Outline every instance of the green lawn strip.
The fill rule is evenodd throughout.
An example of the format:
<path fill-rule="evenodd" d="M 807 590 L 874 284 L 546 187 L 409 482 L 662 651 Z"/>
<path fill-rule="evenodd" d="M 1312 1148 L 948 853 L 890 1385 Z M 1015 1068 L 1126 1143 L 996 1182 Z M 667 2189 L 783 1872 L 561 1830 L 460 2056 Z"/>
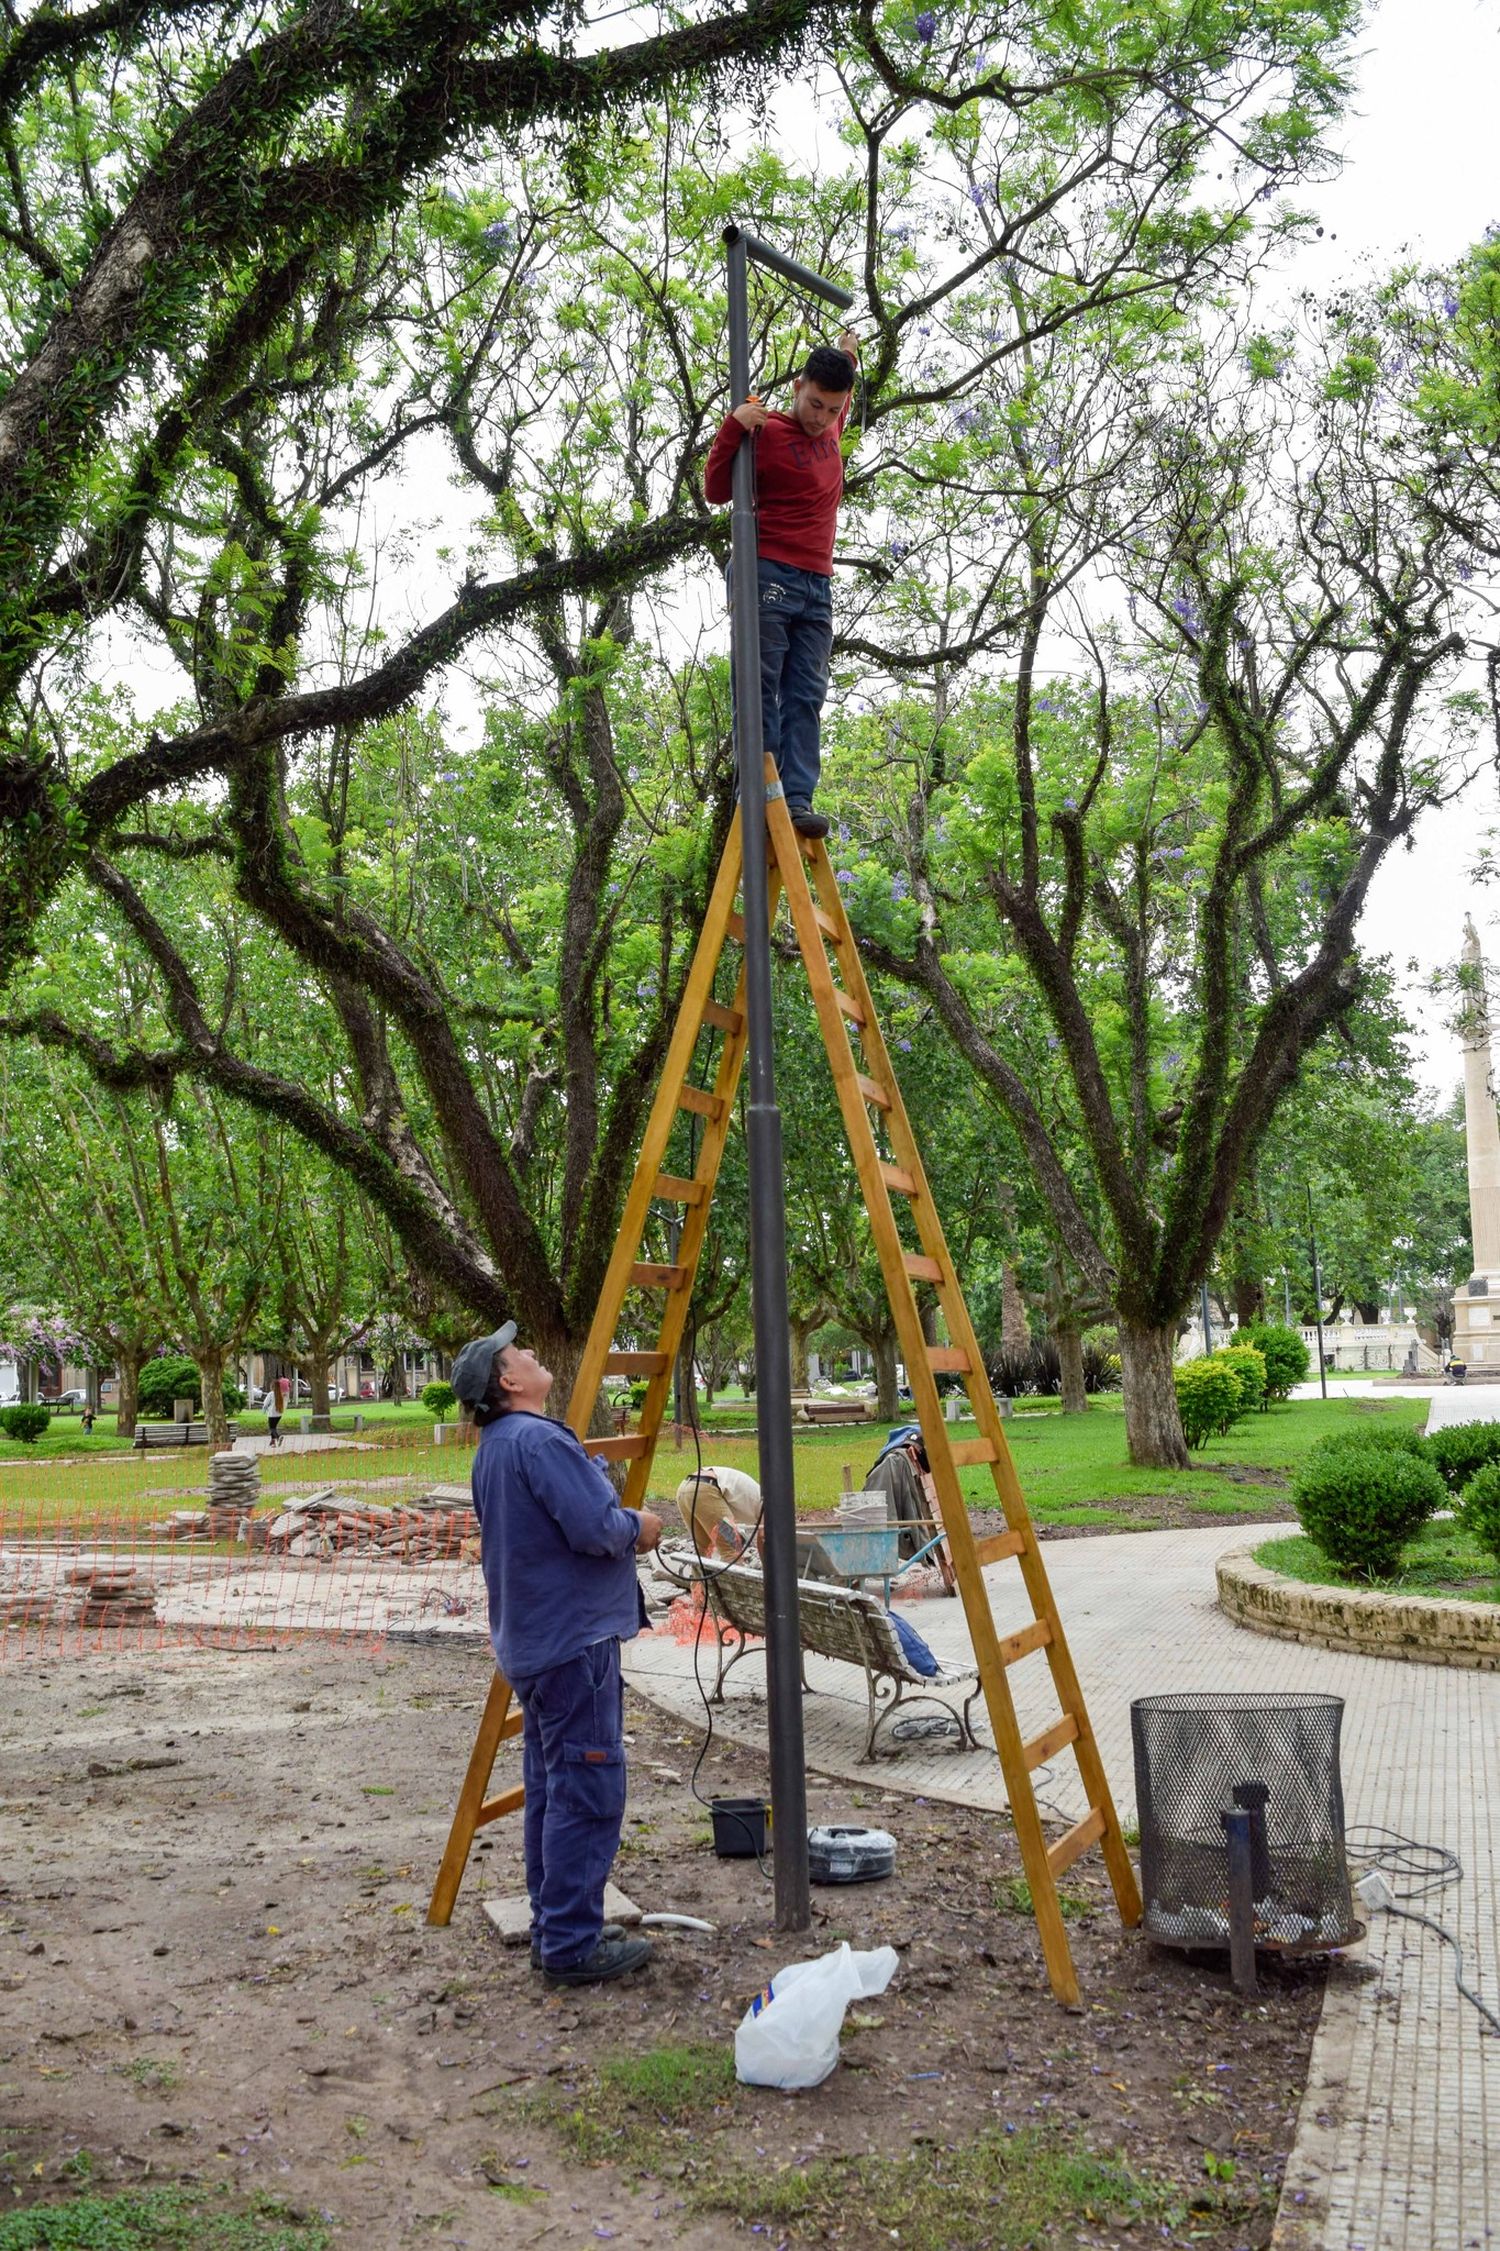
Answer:
<path fill-rule="evenodd" d="M 1298 1535 L 1270 1540 L 1253 1550 L 1255 1561 L 1270 1570 L 1303 1583 L 1329 1585 L 1345 1590 L 1373 1586 L 1386 1593 L 1458 1597 L 1473 1601 L 1500 1602 L 1500 1569 L 1494 1556 L 1469 1537 L 1456 1521 L 1431 1522 L 1406 1550 L 1401 1571 L 1391 1579 L 1372 1582 L 1345 1575 L 1309 1537 Z"/>
<path fill-rule="evenodd" d="M 1233 2187 L 1217 2183 L 1187 2197 L 1178 2189 L 1048 2128 L 995 2125 L 955 2148 L 926 2138 L 906 2156 L 829 2157 L 801 2165 L 745 2161 L 737 2124 L 756 2091 L 739 2090 L 728 2045 L 682 2044 L 607 2060 L 569 2096 L 545 2095 L 522 2105 L 530 2117 L 553 2128 L 572 2157 L 650 2177 L 664 2171 L 679 2181 L 689 2210 L 727 2215 L 747 2226 L 786 2229 L 798 2241 L 823 2242 L 832 2224 L 851 2239 L 898 2238 L 905 2251 L 1019 2251 L 1066 2240 L 1081 2222 L 1181 2224 L 1189 2210 L 1239 2209 Z"/>
<path fill-rule="evenodd" d="M 226 2210 L 219 2191 L 166 2188 L 126 2195 L 86 2195 L 58 2204 L 39 2205 L 0 2217 L 0 2251 L 330 2251 L 333 2239 L 328 2227 L 267 2198 Z"/>

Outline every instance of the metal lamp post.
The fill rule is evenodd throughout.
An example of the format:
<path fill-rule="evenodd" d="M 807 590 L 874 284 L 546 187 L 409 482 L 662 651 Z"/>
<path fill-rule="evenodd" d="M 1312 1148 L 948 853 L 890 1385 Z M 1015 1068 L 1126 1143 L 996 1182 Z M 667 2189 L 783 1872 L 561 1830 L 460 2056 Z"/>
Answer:
<path fill-rule="evenodd" d="M 742 896 L 745 945 L 748 1098 L 746 1113 L 751 1271 L 756 1367 L 758 1462 L 763 1499 L 768 1725 L 773 1824 L 775 1923 L 780 1930 L 799 1931 L 810 1926 L 806 1792 L 797 1582 L 782 1128 L 775 1094 L 762 723 L 753 445 L 742 441 L 733 464 L 731 531 L 731 614 L 735 741 L 743 838 Z M 782 275 L 798 288 L 844 310 L 853 296 L 739 228 L 726 227 L 730 393 L 736 406 L 750 395 L 748 267 L 752 261 Z"/>

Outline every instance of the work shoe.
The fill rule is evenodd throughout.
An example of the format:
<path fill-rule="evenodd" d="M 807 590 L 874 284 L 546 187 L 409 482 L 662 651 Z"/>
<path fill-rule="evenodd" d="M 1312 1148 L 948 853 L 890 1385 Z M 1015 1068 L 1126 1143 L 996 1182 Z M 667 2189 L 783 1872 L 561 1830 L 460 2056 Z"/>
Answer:
<path fill-rule="evenodd" d="M 626 1935 L 625 1927 L 617 1922 L 606 1921 L 602 1926 L 601 1942 L 622 1940 Z M 542 1968 L 542 1956 L 538 1940 L 533 1936 L 530 1948 L 530 1959 L 532 1968 L 538 1970 Z"/>
<path fill-rule="evenodd" d="M 602 1938 L 593 1951 L 579 1962 L 555 1969 L 543 1968 L 544 1981 L 551 1987 L 573 1987 L 605 1983 L 629 1974 L 647 1965 L 652 1958 L 653 1948 L 649 1940 L 642 1938 Z"/>
<path fill-rule="evenodd" d="M 794 830 L 802 836 L 817 839 L 825 838 L 829 833 L 831 824 L 827 817 L 815 811 L 810 803 L 788 801 L 788 810 Z"/>

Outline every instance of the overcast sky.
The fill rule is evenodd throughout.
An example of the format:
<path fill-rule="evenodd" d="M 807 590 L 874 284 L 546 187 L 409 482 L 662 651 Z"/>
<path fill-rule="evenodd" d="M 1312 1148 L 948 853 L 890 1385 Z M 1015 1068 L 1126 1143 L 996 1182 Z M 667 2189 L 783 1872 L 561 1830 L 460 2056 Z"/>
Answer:
<path fill-rule="evenodd" d="M 1371 18 L 1341 178 L 1313 198 L 1326 234 L 1297 260 L 1296 284 L 1317 287 L 1335 283 L 1364 254 L 1387 262 L 1407 245 L 1434 262 L 1458 255 L 1499 218 L 1500 7 L 1495 0 L 1385 0 Z M 1465 908 L 1473 910 L 1492 968 L 1500 968 L 1500 886 L 1476 891 L 1467 872 L 1485 832 L 1500 823 L 1500 798 L 1491 772 L 1456 806 L 1432 817 L 1412 851 L 1389 860 L 1372 892 L 1363 930 L 1367 947 L 1389 953 L 1401 970 L 1414 958 L 1420 971 L 1402 982 L 1407 1013 L 1421 1032 L 1416 1052 L 1425 1081 L 1446 1096 L 1462 1076 L 1456 1044 L 1442 1023 L 1446 1010 L 1422 997 L 1423 977 L 1458 956 Z"/>

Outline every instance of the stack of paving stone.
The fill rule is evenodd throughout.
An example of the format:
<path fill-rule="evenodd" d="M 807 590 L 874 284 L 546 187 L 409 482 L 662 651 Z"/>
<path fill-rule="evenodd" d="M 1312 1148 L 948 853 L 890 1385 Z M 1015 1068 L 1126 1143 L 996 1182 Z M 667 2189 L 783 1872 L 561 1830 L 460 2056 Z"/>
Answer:
<path fill-rule="evenodd" d="M 390 1506 L 369 1503 L 346 1491 L 325 1490 L 288 1499 L 282 1512 L 270 1524 L 265 1544 L 270 1552 L 300 1559 L 374 1553 L 405 1564 L 461 1559 L 467 1544 L 477 1540 L 477 1530 L 468 1496 L 456 1497 L 449 1490 Z"/>
<path fill-rule="evenodd" d="M 157 1590 L 154 1582 L 144 1577 L 133 1564 L 121 1562 L 79 1564 L 68 1571 L 65 1578 L 77 1590 L 75 1619 L 81 1626 L 117 1628 L 153 1623 Z"/>
<path fill-rule="evenodd" d="M 222 1450 L 212 1457 L 209 1468 L 209 1500 L 206 1529 L 208 1538 L 237 1538 L 243 1521 L 254 1508 L 260 1493 L 259 1469 L 254 1455 Z"/>

